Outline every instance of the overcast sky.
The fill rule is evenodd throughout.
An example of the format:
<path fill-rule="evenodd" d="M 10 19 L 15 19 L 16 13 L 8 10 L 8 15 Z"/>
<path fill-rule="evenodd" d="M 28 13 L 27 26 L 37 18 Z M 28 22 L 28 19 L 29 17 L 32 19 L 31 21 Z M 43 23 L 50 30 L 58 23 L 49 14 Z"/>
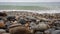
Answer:
<path fill-rule="evenodd" d="M 0 2 L 60 2 L 60 0 L 0 0 Z"/>

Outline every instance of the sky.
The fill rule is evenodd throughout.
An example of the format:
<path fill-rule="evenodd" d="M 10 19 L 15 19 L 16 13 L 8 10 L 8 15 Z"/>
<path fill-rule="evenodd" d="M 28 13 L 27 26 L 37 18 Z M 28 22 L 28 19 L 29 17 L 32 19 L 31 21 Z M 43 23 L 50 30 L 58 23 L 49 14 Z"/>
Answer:
<path fill-rule="evenodd" d="M 60 0 L 0 0 L 0 2 L 60 2 Z"/>

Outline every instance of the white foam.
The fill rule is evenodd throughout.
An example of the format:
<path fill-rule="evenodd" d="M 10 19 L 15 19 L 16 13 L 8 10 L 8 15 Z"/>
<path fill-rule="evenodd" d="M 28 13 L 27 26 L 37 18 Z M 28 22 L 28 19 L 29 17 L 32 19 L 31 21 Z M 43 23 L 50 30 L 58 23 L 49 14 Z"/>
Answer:
<path fill-rule="evenodd" d="M 43 13 L 50 13 L 48 14 L 55 13 L 60 13 L 60 10 L 37 10 L 39 11 L 31 10 L 0 10 L 0 12 L 7 11 L 5 12 L 14 11 L 23 11 L 30 12 L 42 14 Z"/>

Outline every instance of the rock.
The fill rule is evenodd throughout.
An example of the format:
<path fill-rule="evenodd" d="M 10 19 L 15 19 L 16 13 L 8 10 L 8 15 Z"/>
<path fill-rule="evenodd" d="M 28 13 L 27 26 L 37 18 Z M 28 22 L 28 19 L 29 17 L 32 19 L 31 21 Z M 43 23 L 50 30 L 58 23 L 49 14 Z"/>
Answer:
<path fill-rule="evenodd" d="M 2 33 L 5 34 L 11 34 L 9 33 Z"/>
<path fill-rule="evenodd" d="M 53 34 L 60 34 L 60 30 L 56 30 L 51 33 Z"/>
<path fill-rule="evenodd" d="M 40 30 L 44 30 L 48 29 L 48 25 L 43 23 L 39 23 L 37 26 L 37 29 Z"/>
<path fill-rule="evenodd" d="M 0 29 L 0 33 L 5 33 L 7 32 L 3 29 Z"/>
<path fill-rule="evenodd" d="M 36 34 L 43 34 L 43 32 L 41 32 L 37 31 L 37 32 L 34 33 Z"/>

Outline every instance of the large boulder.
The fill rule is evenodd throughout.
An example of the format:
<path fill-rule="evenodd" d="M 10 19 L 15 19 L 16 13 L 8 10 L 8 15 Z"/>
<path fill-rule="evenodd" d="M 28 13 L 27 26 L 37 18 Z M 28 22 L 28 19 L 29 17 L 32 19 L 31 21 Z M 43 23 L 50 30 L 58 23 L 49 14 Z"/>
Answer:
<path fill-rule="evenodd" d="M 10 27 L 9 32 L 11 34 L 30 34 L 31 33 L 30 30 L 29 30 L 25 27 L 17 25 L 15 26 Z"/>

